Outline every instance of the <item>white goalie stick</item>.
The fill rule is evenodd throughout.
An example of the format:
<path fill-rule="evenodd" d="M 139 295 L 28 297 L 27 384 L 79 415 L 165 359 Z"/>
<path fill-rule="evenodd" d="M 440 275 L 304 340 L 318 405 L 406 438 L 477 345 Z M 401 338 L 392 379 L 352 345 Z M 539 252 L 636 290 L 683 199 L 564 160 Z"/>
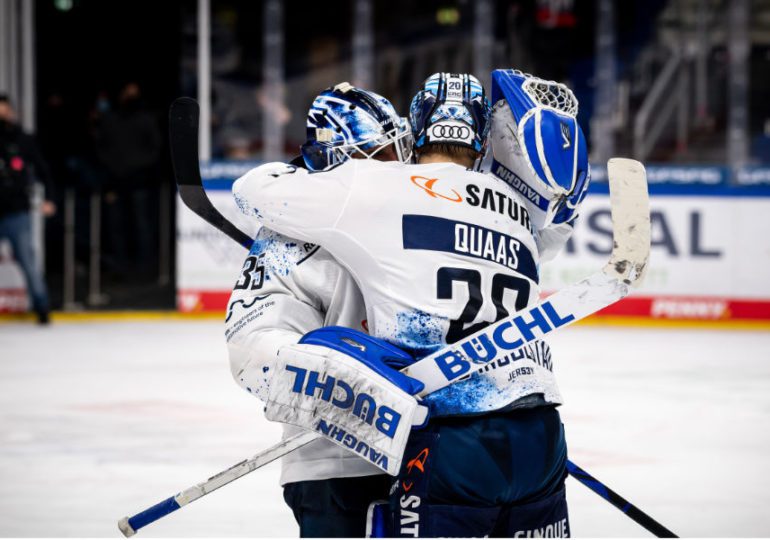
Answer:
<path fill-rule="evenodd" d="M 627 296 L 632 288 L 641 283 L 649 257 L 650 245 L 650 213 L 645 170 L 641 163 L 630 159 L 613 158 L 608 163 L 611 211 L 613 227 L 613 248 L 609 261 L 600 271 L 577 283 L 560 290 L 539 303 L 524 309 L 410 365 L 402 371 L 426 384 L 421 396 L 443 388 L 481 369 L 488 364 L 530 343 L 541 339 L 552 331 L 583 319 Z M 127 538 L 143 527 L 229 483 L 321 437 L 318 433 L 308 431 L 284 440 L 264 451 L 225 470 L 206 481 L 191 487 L 131 517 L 125 517 L 118 523 L 121 531 Z M 660 537 L 676 537 L 673 533 L 613 492 L 614 498 L 606 497 L 607 488 L 593 478 L 593 486 L 577 476 L 579 480 L 620 509 L 645 528 Z M 177 105 L 187 107 L 192 102 L 196 106 L 187 113 L 197 115 L 197 103 L 188 98 L 182 105 L 178 99 L 172 107 L 172 149 L 174 149 L 174 112 Z M 190 208 L 198 214 L 200 209 Z M 636 513 L 627 512 L 632 507 Z"/>

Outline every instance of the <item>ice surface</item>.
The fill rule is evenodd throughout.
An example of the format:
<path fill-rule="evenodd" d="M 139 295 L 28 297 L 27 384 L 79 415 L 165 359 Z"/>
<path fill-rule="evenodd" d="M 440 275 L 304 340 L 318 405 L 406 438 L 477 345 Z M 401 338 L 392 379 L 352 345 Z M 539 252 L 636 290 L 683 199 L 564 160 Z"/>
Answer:
<path fill-rule="evenodd" d="M 227 363 L 222 324 L 216 322 L 63 323 L 44 329 L 28 325 L 0 324 L 0 536 L 119 536 L 116 520 L 149 506 L 276 442 L 280 428 L 263 420 L 260 403 L 232 383 Z M 577 327 L 560 331 L 551 337 L 557 373 L 566 402 L 561 410 L 566 425 L 571 459 L 681 536 L 770 536 L 767 514 L 770 493 L 770 333 Z M 297 528 L 278 486 L 279 467 L 274 464 L 237 481 L 144 529 L 139 536 L 296 536 Z M 574 536 L 646 536 L 645 531 L 571 478 L 567 488 Z"/>

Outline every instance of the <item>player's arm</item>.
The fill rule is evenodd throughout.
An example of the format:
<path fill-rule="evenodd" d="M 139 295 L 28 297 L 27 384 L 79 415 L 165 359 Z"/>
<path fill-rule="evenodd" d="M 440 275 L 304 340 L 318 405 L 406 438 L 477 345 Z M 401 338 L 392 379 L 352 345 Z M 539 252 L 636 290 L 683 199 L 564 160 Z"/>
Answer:
<path fill-rule="evenodd" d="M 323 232 L 332 229 L 345 208 L 354 179 L 356 167 L 355 160 L 351 160 L 329 171 L 311 173 L 304 169 L 281 163 L 269 163 L 253 169 L 233 184 L 233 195 L 242 213 L 255 218 L 268 227 L 288 236 L 315 243 L 321 243 Z"/>
<path fill-rule="evenodd" d="M 326 312 L 338 289 L 346 291 L 346 298 L 338 299 L 335 305 L 339 304 L 337 311 L 348 318 L 335 321 L 347 325 L 359 324 L 363 317 L 363 301 L 357 291 L 341 286 L 353 280 L 328 254 L 315 245 L 284 236 L 263 226 L 258 233 L 235 281 L 226 316 L 226 335 L 232 373 L 236 381 L 248 391 L 265 399 L 269 378 L 266 371 L 277 356 L 279 348 L 287 344 L 296 344 L 306 331 L 326 325 Z"/>
<path fill-rule="evenodd" d="M 264 261 L 249 254 L 237 282 L 243 284 L 249 272 L 256 279 L 266 279 L 255 272 L 263 272 L 265 277 L 269 277 L 264 286 L 253 290 L 239 289 L 237 283 L 229 301 L 225 325 L 225 332 L 232 375 L 237 383 L 250 393 L 265 400 L 269 386 L 269 368 L 275 360 L 281 347 L 288 344 L 297 344 L 307 328 L 316 328 L 323 325 L 323 315 L 316 304 L 298 288 L 293 278 L 270 272 Z M 251 287 L 253 281 L 247 285 Z"/>
<path fill-rule="evenodd" d="M 573 233 L 575 223 L 579 216 L 581 205 L 587 194 L 590 183 L 590 166 L 586 163 L 587 176 L 585 181 L 581 183 L 580 191 L 574 192 L 562 200 L 553 220 L 550 224 L 536 234 L 536 238 L 541 262 L 547 262 L 554 259 L 562 250 Z"/>
<path fill-rule="evenodd" d="M 355 452 L 390 474 L 397 473 L 405 443 L 413 424 L 421 425 L 427 420 L 427 409 L 421 406 L 413 396 L 423 388 L 420 382 L 400 374 L 398 370 L 413 362 L 413 357 L 388 343 L 349 328 L 328 327 L 302 335 L 301 328 L 317 328 L 323 325 L 322 312 L 293 280 L 275 274 L 271 279 L 272 284 L 260 294 L 234 292 L 227 317 L 227 336 L 232 372 L 239 385 L 265 402 L 265 415 L 268 420 L 290 424 L 319 433 L 336 444 Z M 252 268 L 247 259 L 245 270 Z M 327 279 L 329 272 L 321 272 Z"/>
<path fill-rule="evenodd" d="M 263 226 L 254 240 L 254 244 L 237 276 L 228 307 L 225 324 L 232 374 L 238 384 L 251 393 L 264 398 L 270 382 L 265 370 L 275 359 L 281 347 L 288 344 L 296 344 L 307 331 L 329 325 L 339 325 L 363 330 L 366 316 L 363 298 L 352 277 L 330 254 L 318 246 L 281 235 Z"/>

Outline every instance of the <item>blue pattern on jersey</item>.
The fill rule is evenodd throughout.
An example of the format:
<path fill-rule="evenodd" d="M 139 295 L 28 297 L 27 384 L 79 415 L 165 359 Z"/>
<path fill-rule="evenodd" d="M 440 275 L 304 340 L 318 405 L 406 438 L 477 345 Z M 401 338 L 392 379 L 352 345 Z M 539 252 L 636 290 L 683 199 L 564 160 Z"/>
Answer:
<path fill-rule="evenodd" d="M 399 311 L 396 315 L 396 321 L 397 325 L 393 341 L 416 357 L 420 358 L 437 351 L 444 346 L 444 336 L 450 323 L 448 318 L 429 314 L 420 310 Z"/>
<path fill-rule="evenodd" d="M 269 281 L 271 275 L 288 276 L 296 266 L 300 264 L 317 250 L 318 246 L 313 244 L 300 242 L 284 236 L 263 226 L 257 234 L 248 255 L 262 258 L 262 262 L 264 266 L 265 280 Z"/>

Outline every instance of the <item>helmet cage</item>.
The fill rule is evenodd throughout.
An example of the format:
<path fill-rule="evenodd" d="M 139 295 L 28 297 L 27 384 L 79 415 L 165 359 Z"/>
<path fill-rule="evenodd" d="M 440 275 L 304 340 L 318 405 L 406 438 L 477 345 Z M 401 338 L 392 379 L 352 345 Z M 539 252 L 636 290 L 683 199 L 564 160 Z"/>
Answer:
<path fill-rule="evenodd" d="M 391 104 L 385 99 L 376 94 L 361 90 L 346 83 L 342 83 L 325 91 L 317 98 L 308 116 L 308 138 L 306 143 L 301 146 L 301 152 L 309 168 L 314 171 L 324 171 L 335 167 L 359 153 L 367 159 L 373 158 L 388 145 L 393 144 L 396 155 L 399 161 L 406 163 L 411 161 L 413 141 L 411 129 L 407 120 L 397 116 Z M 368 136 L 355 142 L 348 142 L 352 139 L 360 138 L 361 131 L 334 114 L 328 114 L 323 105 L 316 105 L 317 101 L 325 98 L 327 106 L 330 102 L 354 111 L 358 106 L 370 119 L 363 124 L 368 126 Z M 318 120 L 318 114 L 313 114 L 314 107 L 323 120 Z"/>
<path fill-rule="evenodd" d="M 307 142 L 300 147 L 304 158 L 313 171 L 325 171 L 331 169 L 352 158 L 357 153 L 362 155 L 366 159 L 375 159 L 376 155 L 388 146 L 393 143 L 398 161 L 408 164 L 412 159 L 413 137 L 410 129 L 405 129 L 400 125 L 385 133 L 373 138 L 356 143 L 333 145 L 316 140 Z"/>

